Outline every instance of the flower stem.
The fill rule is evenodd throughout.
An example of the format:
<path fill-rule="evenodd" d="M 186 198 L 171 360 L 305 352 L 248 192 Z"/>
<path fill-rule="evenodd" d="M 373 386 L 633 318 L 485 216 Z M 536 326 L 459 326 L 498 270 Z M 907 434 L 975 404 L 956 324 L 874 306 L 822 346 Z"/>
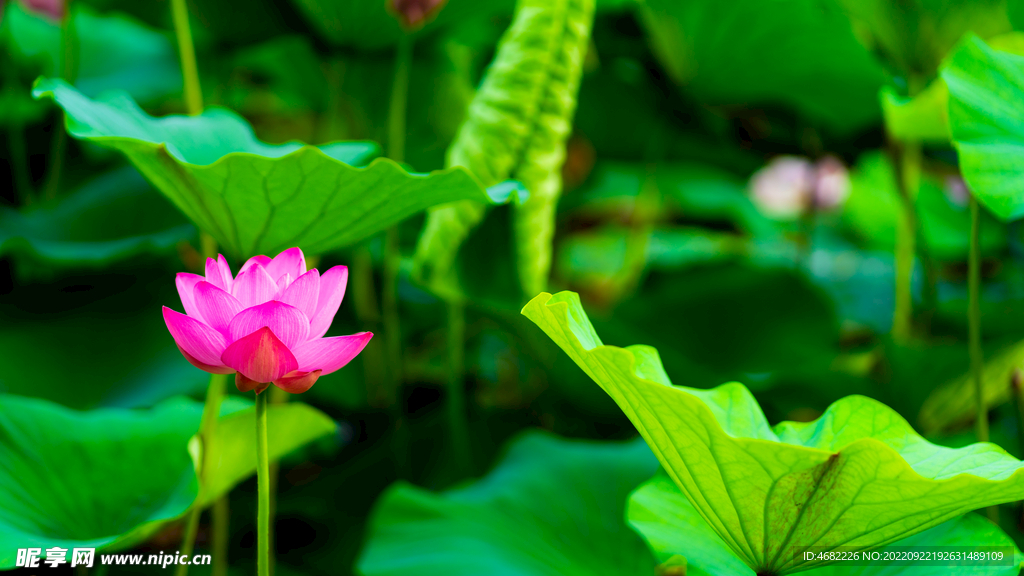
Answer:
<path fill-rule="evenodd" d="M 187 521 L 185 533 L 182 540 L 181 551 L 183 555 L 191 555 L 193 550 L 200 517 L 203 509 L 202 503 L 205 496 L 205 478 L 209 464 L 214 461 L 212 455 L 214 447 L 212 440 L 216 432 L 216 428 L 225 387 L 226 375 L 222 374 L 211 374 L 206 396 L 199 432 L 201 444 L 201 460 L 198 472 L 199 480 L 199 493 L 190 513 Z M 175 572 L 176 576 L 185 576 L 188 572 L 188 565 L 178 565 Z"/>
<path fill-rule="evenodd" d="M 981 341 L 980 294 L 981 275 L 980 268 L 981 261 L 979 240 L 980 234 L 980 207 L 975 197 L 971 194 L 970 203 L 971 226 L 970 239 L 968 290 L 969 349 L 972 378 L 974 382 L 976 413 L 975 429 L 978 441 L 984 442 L 989 440 L 989 430 L 987 412 L 984 396 L 983 370 L 984 364 Z"/>
<path fill-rule="evenodd" d="M 398 296 L 398 284 L 401 260 L 399 230 L 396 224 L 385 232 L 381 295 L 382 320 L 385 337 L 388 382 L 386 394 L 394 425 L 393 448 L 397 456 L 398 474 L 403 477 L 408 476 L 408 435 L 402 401 L 401 389 L 403 380 L 402 351 Z M 404 162 L 408 90 L 412 56 L 412 37 L 404 33 L 400 38 L 397 47 L 393 81 L 389 104 L 388 127 L 388 157 L 397 162 Z"/>
<path fill-rule="evenodd" d="M 269 393 L 256 394 L 256 461 L 258 493 L 257 534 L 257 576 L 269 576 L 270 493 L 270 481 L 267 442 L 267 402 Z"/>
<path fill-rule="evenodd" d="M 188 17 L 186 0 L 172 0 L 172 14 L 176 36 L 179 48 L 184 85 L 185 97 L 188 113 L 192 115 L 198 115 L 202 113 L 203 109 L 202 93 L 198 73 L 197 62 Z"/>
<path fill-rule="evenodd" d="M 43 190 L 43 197 L 47 199 L 55 198 L 59 189 L 67 143 L 67 136 L 64 128 L 65 114 L 62 110 L 57 113 L 57 125 L 55 129 L 49 157 L 50 161 L 48 174 Z M 61 33 L 60 37 L 62 53 L 61 62 L 61 77 L 70 84 L 74 83 L 76 72 L 76 41 L 72 15 L 72 4 L 69 0 L 64 7 L 64 12 L 61 22 Z"/>
<path fill-rule="evenodd" d="M 383 322 L 385 330 L 392 396 L 396 397 L 402 382 L 401 328 L 398 310 L 398 281 L 401 258 L 398 227 L 394 225 L 386 231 L 384 250 L 384 262 L 381 297 Z M 396 162 L 404 162 L 408 90 L 412 56 L 412 36 L 404 33 L 398 42 L 388 117 L 388 156 Z"/>
<path fill-rule="evenodd" d="M 276 513 L 276 497 L 278 490 L 280 467 L 278 460 L 274 460 L 269 463 L 269 518 L 268 522 L 273 524 Z M 266 392 L 271 395 L 267 401 L 272 405 L 279 405 L 289 402 L 291 394 L 276 386 L 271 386 Z M 273 554 L 275 533 L 271 530 L 268 534 L 269 541 L 267 546 L 270 551 L 268 558 L 269 568 L 269 573 L 273 574 L 276 561 L 274 553 Z"/>

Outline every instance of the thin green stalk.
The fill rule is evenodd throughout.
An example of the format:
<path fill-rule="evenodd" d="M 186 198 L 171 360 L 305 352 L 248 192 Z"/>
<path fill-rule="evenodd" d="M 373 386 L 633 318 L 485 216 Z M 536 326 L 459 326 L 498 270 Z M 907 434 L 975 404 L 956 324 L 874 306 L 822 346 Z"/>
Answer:
<path fill-rule="evenodd" d="M 402 382 L 401 361 L 401 330 L 398 309 L 398 278 L 401 258 L 398 227 L 393 225 L 386 233 L 384 252 L 384 264 L 381 301 L 390 372 L 390 385 L 396 393 Z M 393 82 L 390 100 L 388 123 L 388 156 L 396 162 L 404 162 L 407 103 L 413 44 L 411 35 L 405 34 L 400 37 L 397 48 Z"/>
<path fill-rule="evenodd" d="M 172 13 L 175 31 L 179 49 L 184 85 L 185 97 L 188 113 L 192 115 L 198 115 L 202 113 L 203 109 L 202 93 L 199 79 L 197 63 L 189 22 L 186 0 L 172 0 Z"/>
<path fill-rule="evenodd" d="M 57 113 L 57 124 L 49 155 L 50 161 L 47 179 L 44 185 L 43 192 L 44 198 L 49 199 L 55 198 L 59 189 L 67 142 L 67 136 L 64 129 L 65 115 L 62 110 Z M 74 83 L 76 72 L 76 43 L 72 15 L 72 2 L 66 2 L 64 9 L 64 14 L 61 21 L 61 42 L 62 56 L 61 77 L 69 83 Z"/>
<path fill-rule="evenodd" d="M 916 200 L 920 181 L 922 153 L 919 142 L 904 142 L 900 152 L 900 186 L 903 214 L 897 228 L 895 259 L 895 305 L 892 329 L 892 338 L 899 343 L 906 343 L 910 339 L 912 332 L 913 307 L 912 298 L 912 279 L 916 249 L 917 224 L 916 211 Z"/>
<path fill-rule="evenodd" d="M 211 541 L 212 566 L 211 571 L 211 576 L 227 576 L 229 539 L 228 529 L 230 516 L 230 512 L 228 496 L 225 494 L 216 500 L 212 506 L 211 515 L 212 532 Z"/>
<path fill-rule="evenodd" d="M 468 425 L 466 414 L 466 406 L 464 382 L 465 310 L 462 301 L 454 298 L 447 302 L 448 321 L 447 338 L 448 359 L 447 404 L 450 437 L 457 470 L 464 475 L 471 471 L 471 454 Z"/>
<path fill-rule="evenodd" d="M 269 576 L 269 546 L 270 524 L 270 483 L 267 438 L 267 402 L 269 394 L 261 393 L 256 396 L 256 461 L 258 492 L 257 534 L 257 576 Z"/>
<path fill-rule="evenodd" d="M 276 497 L 278 490 L 280 467 L 278 460 L 272 460 L 269 465 L 269 484 L 270 488 L 269 497 L 269 521 L 272 526 L 276 515 Z M 271 405 L 287 403 L 290 400 L 291 394 L 275 386 L 270 386 L 267 392 L 270 396 L 268 401 Z M 276 561 L 274 553 L 274 542 L 275 534 L 272 529 L 268 535 L 269 540 L 268 547 L 270 553 L 268 558 L 269 568 L 269 573 L 273 575 Z"/>
<path fill-rule="evenodd" d="M 382 317 L 386 348 L 388 387 L 387 395 L 394 425 L 393 447 L 396 454 L 399 476 L 408 476 L 408 433 L 401 400 L 401 389 L 403 381 L 401 337 L 398 296 L 398 283 L 401 258 L 399 231 L 397 225 L 388 229 L 385 236 L 381 294 Z M 412 37 L 405 33 L 399 40 L 397 47 L 393 81 L 389 105 L 388 128 L 388 157 L 397 162 L 404 162 L 408 90 L 412 59 Z"/>
<path fill-rule="evenodd" d="M 198 473 L 199 479 L 199 494 L 196 502 L 189 514 L 181 547 L 182 555 L 191 555 L 194 547 L 194 543 L 202 510 L 201 502 L 204 496 L 204 479 L 208 466 L 213 460 L 212 456 L 213 446 L 212 439 L 215 435 L 218 417 L 226 383 L 227 376 L 223 374 L 211 374 L 199 430 L 199 435 L 201 443 L 201 461 Z M 176 576 L 185 576 L 188 572 L 189 565 L 177 565 L 175 572 Z"/>
<path fill-rule="evenodd" d="M 984 387 L 983 378 L 984 362 L 981 344 L 980 293 L 981 284 L 980 225 L 980 207 L 973 193 L 970 198 L 971 227 L 970 238 L 968 292 L 969 349 L 972 378 L 974 382 L 976 411 L 975 429 L 978 442 L 985 442 L 989 441 L 989 428 L 987 408 L 984 398 Z M 998 525 L 999 515 L 998 506 L 989 506 L 986 511 L 988 519 Z"/>
<path fill-rule="evenodd" d="M 980 207 L 973 194 L 970 199 L 971 228 L 970 239 L 968 294 L 969 348 L 972 378 L 974 382 L 976 413 L 975 429 L 978 441 L 984 442 L 989 440 L 989 431 L 987 409 L 984 399 L 983 376 L 984 362 L 981 344 L 981 320 L 980 315 L 981 261 L 979 240 L 980 218 Z"/>

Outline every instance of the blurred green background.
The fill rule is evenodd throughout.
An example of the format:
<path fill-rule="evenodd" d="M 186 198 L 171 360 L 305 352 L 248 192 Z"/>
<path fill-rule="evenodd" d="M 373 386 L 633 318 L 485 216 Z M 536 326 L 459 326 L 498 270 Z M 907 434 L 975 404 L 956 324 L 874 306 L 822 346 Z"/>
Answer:
<path fill-rule="evenodd" d="M 655 345 L 673 382 L 696 388 L 740 380 L 753 390 L 770 421 L 815 419 L 831 401 L 850 394 L 865 394 L 891 405 L 915 426 L 931 392 L 967 373 L 967 193 L 950 143 L 921 137 L 921 182 L 915 205 L 917 250 L 911 284 L 913 308 L 909 336 L 892 337 L 896 236 L 903 215 L 900 183 L 907 140 L 886 129 L 880 92 L 907 99 L 936 79 L 941 62 L 965 32 L 996 38 L 1024 22 L 1021 1 L 917 0 L 896 3 L 833 0 L 599 0 L 564 164 L 549 288 L 577 290 L 605 343 Z M 90 98 L 112 89 L 125 90 L 152 116 L 185 112 L 183 84 L 168 0 L 6 0 L 0 27 L 0 392 L 46 399 L 74 409 L 149 407 L 180 393 L 202 399 L 208 377 L 182 359 L 160 317 L 161 304 L 180 309 L 173 273 L 199 270 L 201 247 L 197 229 L 118 153 L 66 135 L 61 108 L 29 91 L 38 76 L 61 76 Z M 519 311 L 525 300 L 517 287 L 510 207 L 497 207 L 470 234 L 457 259 L 465 295 L 465 391 L 470 460 L 460 464 L 447 430 L 445 301 L 410 276 L 410 261 L 425 218 L 419 214 L 400 224 L 401 387 L 393 400 L 384 383 L 382 319 L 377 305 L 347 297 L 328 335 L 370 330 L 380 335 L 350 367 L 322 379 L 302 399 L 338 421 L 340 432 L 281 461 L 275 541 L 278 574 L 349 574 L 363 543 L 368 514 L 381 491 L 398 479 L 436 490 L 485 474 L 515 434 L 534 427 L 571 438 L 630 439 L 637 433 L 611 400 Z M 396 46 L 403 32 L 383 0 L 190 0 L 188 7 L 205 103 L 241 113 L 265 142 L 385 141 Z M 451 0 L 414 34 L 404 160 L 417 173 L 439 169 L 514 10 L 512 0 Z M 981 224 L 984 352 L 1014 368 L 1024 360 L 1014 343 L 1024 338 L 1024 247 L 1021 226 L 985 215 Z M 230 552 L 232 569 L 251 572 L 254 553 L 255 480 L 232 492 Z M 996 383 L 1006 389 L 991 408 L 992 439 L 1019 458 L 1024 431 L 1010 382 Z M 383 236 L 321 255 L 319 268 L 364 262 L 377 286 L 383 280 L 385 241 Z M 929 439 L 955 446 L 972 441 L 969 411 L 929 422 Z M 1021 505 L 1002 506 L 1003 528 L 1021 544 Z M 174 523 L 140 549 L 172 549 L 182 532 Z M 205 517 L 196 546 L 209 546 Z"/>

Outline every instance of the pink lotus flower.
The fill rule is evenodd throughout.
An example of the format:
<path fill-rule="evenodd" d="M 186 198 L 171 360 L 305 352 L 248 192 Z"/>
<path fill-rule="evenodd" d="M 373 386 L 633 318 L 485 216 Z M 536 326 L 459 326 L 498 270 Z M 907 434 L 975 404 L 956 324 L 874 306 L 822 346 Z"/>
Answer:
<path fill-rule="evenodd" d="M 186 273 L 178 273 L 176 283 L 186 315 L 163 306 L 165 322 L 179 349 L 190 363 L 207 372 L 221 374 L 235 373 L 238 390 L 262 392 L 271 383 L 290 393 L 301 393 L 309 389 L 320 376 L 339 370 L 362 351 L 373 335 L 368 332 L 323 339 L 344 296 L 348 274 L 347 266 L 334 266 L 321 276 L 315 268 L 308 271 L 300 248 L 289 248 L 272 259 L 262 255 L 248 259 L 234 279 L 225 257 L 207 259 L 205 276 Z"/>

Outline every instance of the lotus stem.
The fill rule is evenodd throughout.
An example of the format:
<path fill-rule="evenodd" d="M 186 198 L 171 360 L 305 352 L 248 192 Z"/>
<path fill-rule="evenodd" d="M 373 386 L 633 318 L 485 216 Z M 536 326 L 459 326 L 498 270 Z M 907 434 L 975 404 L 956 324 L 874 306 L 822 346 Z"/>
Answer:
<path fill-rule="evenodd" d="M 388 383 L 387 398 L 394 425 L 393 443 L 400 476 L 408 475 L 408 437 L 401 399 L 401 389 L 403 381 L 401 333 L 398 297 L 398 284 L 401 259 L 399 231 L 397 225 L 388 229 L 385 234 L 384 253 L 381 293 L 382 319 L 385 338 Z M 404 162 L 407 103 L 413 44 L 410 34 L 403 34 L 399 39 L 397 47 L 393 81 L 389 105 L 388 128 L 388 157 L 397 162 Z"/>
<path fill-rule="evenodd" d="M 452 298 L 447 303 L 448 321 L 447 338 L 448 360 L 447 403 L 450 437 L 457 468 L 461 473 L 470 473 L 471 457 L 464 385 L 465 308 L 463 302 L 457 298 Z"/>
<path fill-rule="evenodd" d="M 398 279 L 401 259 L 399 232 L 396 224 L 386 231 L 384 251 L 384 262 L 381 299 L 383 320 L 385 332 L 390 376 L 391 396 L 396 397 L 402 381 L 401 329 L 398 308 Z M 407 101 L 412 55 L 412 37 L 408 34 L 403 34 L 398 42 L 388 118 L 388 156 L 396 162 L 404 162 Z"/>
<path fill-rule="evenodd" d="M 228 566 L 228 553 L 230 513 L 228 495 L 226 494 L 217 499 L 212 506 L 211 520 L 212 528 L 211 546 L 212 562 L 211 576 L 227 576 Z"/>
<path fill-rule="evenodd" d="M 897 227 L 897 233 L 895 255 L 895 305 L 892 329 L 892 339 L 898 343 L 906 343 L 910 339 L 912 332 L 913 304 L 912 299 L 912 280 L 916 248 L 917 222 L 915 205 L 920 182 L 921 162 L 921 148 L 918 142 L 909 141 L 903 143 L 900 153 L 900 163 L 899 180 L 903 212 Z"/>
<path fill-rule="evenodd" d="M 49 169 L 42 196 L 47 199 L 55 198 L 59 189 L 60 181 L 67 144 L 67 136 L 64 129 L 65 113 L 61 109 L 57 115 L 57 125 L 55 129 L 49 157 L 50 161 Z M 62 54 L 61 61 L 61 77 L 70 84 L 75 81 L 76 59 L 76 44 L 74 36 L 73 21 L 71 14 L 72 2 L 69 1 L 65 3 L 63 16 L 61 20 L 61 33 L 60 37 Z"/>
<path fill-rule="evenodd" d="M 975 429 L 978 441 L 985 442 L 989 440 L 989 430 L 987 412 L 984 396 L 984 387 L 983 376 L 984 362 L 981 344 L 980 291 L 981 278 L 980 231 L 980 207 L 975 197 L 971 194 L 970 203 L 971 226 L 970 237 L 968 290 L 969 350 L 972 377 L 974 384 L 976 411 Z"/>
<path fill-rule="evenodd" d="M 259 393 L 256 398 L 256 461 L 258 492 L 257 534 L 257 576 L 269 576 L 270 498 L 270 483 L 267 438 L 267 402 L 269 394 Z"/>
<path fill-rule="evenodd" d="M 222 374 L 211 374 L 206 396 L 199 432 L 201 444 L 200 462 L 198 471 L 199 481 L 199 494 L 189 514 L 181 547 L 182 555 L 191 555 L 193 550 L 200 517 L 203 509 L 202 503 L 205 496 L 205 478 L 208 467 L 213 460 L 210 455 L 212 451 L 214 437 L 225 387 L 226 375 Z M 177 565 L 175 572 L 176 576 L 187 576 L 189 565 Z M 221 529 L 226 533 L 227 525 L 222 527 L 214 526 L 214 531 Z"/>
<path fill-rule="evenodd" d="M 200 115 L 203 111 L 203 102 L 196 57 L 188 17 L 186 0 L 172 0 L 172 13 L 175 31 L 179 48 L 184 85 L 185 97 L 187 109 L 190 115 Z"/>
<path fill-rule="evenodd" d="M 278 490 L 280 467 L 278 460 L 274 460 L 269 463 L 269 522 L 273 524 L 276 513 L 276 495 Z M 268 402 L 272 405 L 284 404 L 290 400 L 291 394 L 276 386 L 272 386 L 266 391 L 270 396 Z M 275 532 L 271 531 L 268 535 L 269 539 L 268 548 L 271 551 L 268 558 L 269 566 L 269 573 L 273 575 L 276 559 L 273 552 Z"/>

